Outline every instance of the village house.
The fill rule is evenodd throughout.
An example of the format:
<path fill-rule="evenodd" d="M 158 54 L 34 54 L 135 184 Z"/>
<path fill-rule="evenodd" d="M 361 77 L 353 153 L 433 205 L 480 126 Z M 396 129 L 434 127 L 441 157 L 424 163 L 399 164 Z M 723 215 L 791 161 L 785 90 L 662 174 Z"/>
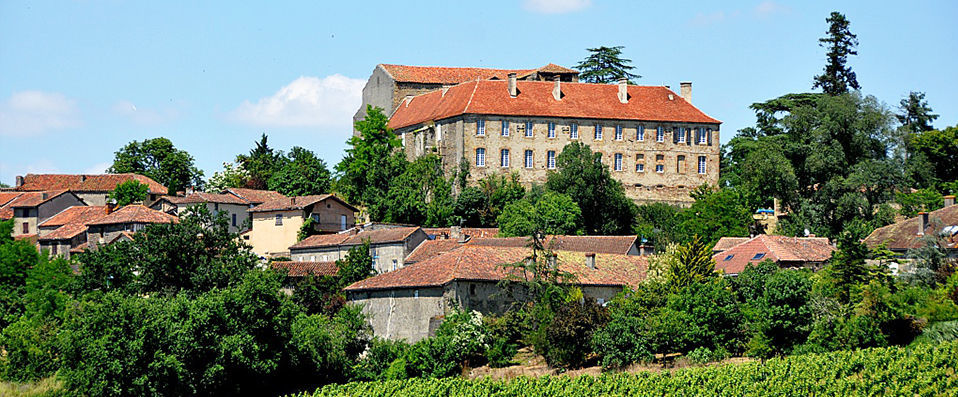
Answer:
<path fill-rule="evenodd" d="M 896 254 L 898 259 L 888 264 L 894 273 L 910 271 L 912 255 L 910 251 L 924 246 L 930 243 L 936 245 L 945 251 L 946 255 L 951 258 L 958 258 L 958 205 L 955 205 L 955 196 L 950 195 L 944 197 L 944 208 L 929 212 L 921 212 L 916 216 L 874 230 L 863 242 L 871 249 L 882 247 Z"/>
<path fill-rule="evenodd" d="M 339 260 L 345 258 L 350 249 L 365 242 L 369 242 L 369 251 L 373 261 L 372 265 L 373 269 L 380 273 L 397 270 L 405 265 L 405 258 L 424 241 L 429 237 L 420 227 L 391 227 L 387 228 L 368 230 L 352 230 L 342 233 L 311 236 L 289 247 L 291 260 L 295 262 L 327 262 Z"/>
<path fill-rule="evenodd" d="M 555 251 L 565 251 L 622 255 L 650 255 L 653 251 L 651 247 L 639 244 L 637 235 L 621 236 L 585 236 L 563 235 L 551 235 L 545 237 L 542 248 Z M 529 247 L 532 241 L 527 237 L 507 237 L 503 238 L 485 237 L 473 237 L 467 234 L 468 228 L 463 228 L 461 235 L 454 226 L 452 236 L 463 236 L 459 238 L 435 238 L 425 241 L 406 257 L 406 265 L 419 262 L 450 251 L 465 245 L 492 247 L 515 248 Z"/>
<path fill-rule="evenodd" d="M 229 222 L 229 232 L 238 233 L 249 229 L 251 223 L 248 210 L 252 208 L 253 204 L 233 194 L 223 194 L 199 192 L 193 192 L 185 197 L 173 196 L 164 196 L 150 204 L 150 208 L 179 216 L 183 214 L 188 208 L 199 205 L 205 206 L 211 214 L 225 214 Z"/>
<path fill-rule="evenodd" d="M 107 203 L 109 193 L 115 189 L 117 185 L 131 180 L 135 180 L 148 186 L 148 196 L 145 202 L 149 203 L 154 201 L 160 196 L 168 193 L 168 189 L 159 183 L 148 177 L 138 174 L 127 173 L 123 174 L 30 174 L 23 176 L 17 176 L 15 185 L 13 189 L 17 191 L 35 191 L 68 190 L 77 195 L 88 206 L 101 206 Z"/>
<path fill-rule="evenodd" d="M 253 252 L 262 257 L 287 257 L 290 253 L 289 247 L 298 241 L 298 234 L 307 219 L 311 219 L 313 231 L 320 233 L 335 233 L 352 228 L 355 224 L 355 214 L 359 210 L 333 194 L 275 198 L 264 202 L 248 210 L 252 220 L 252 228 L 242 236 L 252 247 Z"/>
<path fill-rule="evenodd" d="M 74 206 L 85 205 L 76 194 L 66 190 L 56 190 L 54 191 L 38 191 L 22 192 L 0 209 L 0 216 L 3 220 L 14 219 L 13 237 L 38 235 L 38 225 L 44 221 L 67 208 Z"/>
<path fill-rule="evenodd" d="M 463 159 L 470 165 L 470 182 L 500 173 L 518 173 L 520 182 L 527 186 L 536 183 L 543 184 L 549 172 L 557 169 L 557 157 L 570 142 L 582 142 L 601 155 L 601 161 L 610 168 L 612 176 L 623 184 L 627 196 L 638 202 L 661 202 L 687 206 L 693 201 L 689 194 L 691 190 L 703 184 L 717 185 L 719 173 L 719 121 L 707 115 L 691 104 L 691 83 L 682 83 L 680 95 L 663 86 L 637 86 L 621 81 L 617 84 L 591 84 L 556 81 L 519 81 L 516 74 L 510 73 L 505 80 L 476 80 L 406 98 L 397 107 L 390 117 L 389 125 L 401 138 L 406 155 L 410 159 L 429 154 L 439 155 L 447 172 L 451 174 Z"/>
<path fill-rule="evenodd" d="M 551 81 L 557 77 L 566 82 L 578 82 L 578 71 L 553 64 L 534 69 L 501 69 L 458 67 L 440 67 L 379 64 L 374 69 L 362 91 L 362 102 L 353 119 L 354 122 L 364 119 L 368 105 L 381 108 L 387 116 L 392 114 L 400 102 L 405 98 L 452 86 L 469 81 L 482 80 L 505 80 L 510 73 L 515 73 L 518 80 Z"/>
<path fill-rule="evenodd" d="M 50 255 L 63 257 L 69 259 L 71 255 L 71 250 L 76 249 L 87 242 L 87 224 L 108 215 L 113 209 L 108 206 L 75 206 L 66 209 L 39 224 L 38 249 L 47 251 Z"/>
<path fill-rule="evenodd" d="M 167 224 L 180 222 L 176 216 L 152 209 L 142 205 L 128 205 L 117 209 L 100 218 L 87 223 L 87 244 L 81 244 L 80 249 L 90 249 L 100 245 L 111 244 L 124 239 L 132 239 L 133 234 L 152 224 Z"/>
<path fill-rule="evenodd" d="M 255 206 L 263 203 L 267 201 L 279 199 L 288 197 L 276 191 L 241 188 L 229 188 L 220 193 L 234 195 Z"/>
<path fill-rule="evenodd" d="M 820 269 L 830 259 L 835 247 L 830 244 L 828 238 L 814 237 L 795 237 L 771 235 L 758 235 L 714 254 L 713 258 L 716 263 L 716 270 L 726 275 L 736 275 L 740 273 L 749 265 L 753 265 L 766 261 L 771 261 L 781 268 L 807 268 L 815 270 Z M 719 241 L 715 246 L 724 248 L 732 242 L 740 241 L 738 237 L 726 242 Z"/>
<path fill-rule="evenodd" d="M 498 314 L 506 310 L 513 301 L 511 293 L 522 294 L 521 290 L 501 291 L 498 282 L 511 277 L 521 277 L 521 273 L 508 269 L 502 265 L 521 263 L 530 259 L 530 250 L 526 248 L 510 248 L 467 245 L 394 271 L 385 273 L 354 283 L 346 288 L 348 302 L 361 305 L 368 316 L 375 335 L 389 339 L 403 339 L 414 342 L 432 335 L 444 317 L 457 307 L 466 310 L 474 310 L 487 314 Z M 574 282 L 582 291 L 585 297 L 604 304 L 627 286 L 635 286 L 645 278 L 647 267 L 646 257 L 636 256 L 557 251 L 553 257 L 542 259 L 576 277 Z"/>

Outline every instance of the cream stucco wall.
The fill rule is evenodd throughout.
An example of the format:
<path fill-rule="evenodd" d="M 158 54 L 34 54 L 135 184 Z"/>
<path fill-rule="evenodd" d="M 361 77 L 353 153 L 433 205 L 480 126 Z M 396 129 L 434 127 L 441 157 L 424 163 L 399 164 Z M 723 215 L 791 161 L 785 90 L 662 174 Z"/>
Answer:
<path fill-rule="evenodd" d="M 252 214 L 252 229 L 247 234 L 248 238 L 246 242 L 252 246 L 253 252 L 260 256 L 268 257 L 275 256 L 288 256 L 290 246 L 296 243 L 298 233 L 304 221 L 302 210 L 258 212 Z M 276 225 L 276 215 L 282 216 L 282 225 Z"/>

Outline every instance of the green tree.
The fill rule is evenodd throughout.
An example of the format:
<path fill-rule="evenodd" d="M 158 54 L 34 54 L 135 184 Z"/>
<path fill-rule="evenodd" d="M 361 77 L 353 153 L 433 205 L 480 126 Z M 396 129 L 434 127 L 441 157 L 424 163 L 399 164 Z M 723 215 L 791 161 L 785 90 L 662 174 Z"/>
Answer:
<path fill-rule="evenodd" d="M 313 152 L 298 146 L 292 148 L 288 154 L 286 160 L 280 162 L 280 164 L 268 179 L 268 188 L 288 196 L 299 196 L 329 193 L 331 186 L 331 175 L 324 161 L 315 156 Z"/>
<path fill-rule="evenodd" d="M 629 72 L 635 68 L 630 65 L 632 61 L 621 57 L 623 46 L 617 46 L 609 47 L 601 46 L 597 48 L 588 48 L 589 55 L 575 67 L 580 70 L 579 78 L 581 82 L 594 83 L 612 83 L 622 78 L 629 80 L 629 84 L 634 84 L 633 80 L 642 76 Z"/>
<path fill-rule="evenodd" d="M 654 245 L 656 251 L 662 251 L 671 243 L 678 242 L 677 227 L 680 211 L 677 207 L 663 203 L 650 203 L 637 206 L 637 217 L 635 229 L 635 233 L 640 239 L 645 241 Z"/>
<path fill-rule="evenodd" d="M 540 196 L 525 198 L 507 205 L 497 219 L 500 236 L 531 236 L 538 233 L 549 235 L 562 235 L 575 234 L 581 230 L 581 211 L 568 195 L 552 192 L 546 192 Z"/>
<path fill-rule="evenodd" d="M 142 203 L 147 199 L 149 191 L 149 185 L 141 183 L 134 179 L 130 179 L 117 185 L 115 189 L 109 193 L 109 198 L 113 200 L 117 206 L 123 206 L 136 203 Z"/>
<path fill-rule="evenodd" d="M 146 140 L 141 142 L 135 141 L 131 142 L 116 152 L 113 164 L 106 172 L 113 173 L 135 173 L 144 175 L 161 183 L 167 187 L 170 194 L 184 190 L 188 187 L 203 188 L 203 172 L 195 167 L 193 157 L 185 151 L 175 148 L 169 139 L 160 137 Z"/>
<path fill-rule="evenodd" d="M 283 155 L 282 151 L 276 151 L 268 145 L 268 136 L 264 133 L 247 156 L 241 154 L 236 157 L 236 161 L 245 171 L 248 177 L 244 182 L 245 187 L 255 189 L 267 189 L 270 178 L 282 167 L 286 159 Z"/>
<path fill-rule="evenodd" d="M 354 283 L 363 280 L 376 274 L 373 268 L 373 259 L 370 254 L 368 241 L 350 248 L 345 258 L 336 261 L 338 268 L 337 275 L 339 282 L 339 288 L 341 289 Z"/>
<path fill-rule="evenodd" d="M 900 214 L 906 217 L 914 217 L 919 212 L 923 211 L 928 212 L 936 210 L 942 207 L 943 203 L 943 195 L 932 189 L 919 189 L 915 191 L 907 193 L 903 192 L 896 192 L 896 202 L 901 205 Z"/>
<path fill-rule="evenodd" d="M 354 124 L 360 135 L 351 137 L 347 142 L 346 156 L 335 167 L 338 176 L 336 190 L 344 195 L 349 202 L 356 203 L 370 207 L 370 216 L 375 220 L 381 220 L 386 209 L 380 204 L 386 202 L 391 181 L 403 174 L 408 163 L 402 151 L 396 149 L 401 148 L 401 142 L 388 126 L 388 118 L 381 109 L 368 106 L 366 117 Z"/>
<path fill-rule="evenodd" d="M 690 207 L 677 215 L 676 233 L 678 242 L 686 243 L 694 240 L 699 236 L 704 236 L 703 241 L 710 246 L 723 236 L 732 237 L 745 237 L 749 235 L 749 229 L 753 222 L 749 208 L 737 189 L 730 188 L 716 189 L 703 185 L 692 192 L 692 196 L 695 201 Z"/>
<path fill-rule="evenodd" d="M 218 193 L 230 188 L 240 188 L 245 187 L 247 182 L 250 178 L 250 173 L 240 165 L 229 162 L 223 162 L 223 171 L 215 172 L 209 179 L 205 187 L 208 192 Z"/>
<path fill-rule="evenodd" d="M 557 171 L 548 174 L 546 185 L 547 190 L 568 195 L 579 207 L 582 213 L 583 229 L 586 234 L 593 235 L 599 234 L 603 235 L 626 234 L 632 233 L 636 212 L 635 204 L 625 196 L 624 188 L 620 182 L 612 178 L 608 167 L 601 162 L 601 153 L 593 153 L 587 145 L 578 142 L 574 142 L 567 145 L 556 159 Z"/>
<path fill-rule="evenodd" d="M 826 20 L 829 24 L 827 36 L 819 39 L 820 46 L 827 48 L 826 56 L 828 60 L 823 74 L 815 77 L 812 89 L 821 88 L 826 95 L 837 95 L 847 93 L 850 88 L 856 90 L 860 89 L 855 73 L 846 63 L 849 55 L 857 55 L 856 48 L 858 44 L 857 38 L 849 29 L 849 22 L 844 15 L 838 12 L 832 12 Z"/>
<path fill-rule="evenodd" d="M 441 157 L 433 154 L 429 154 L 418 158 L 404 167 L 404 171 L 397 177 L 389 182 L 389 188 L 383 200 L 369 204 L 370 212 L 376 219 L 380 219 L 386 222 L 416 224 L 441 227 L 448 226 L 452 223 L 454 204 L 451 194 L 451 182 L 445 178 Z"/>
<path fill-rule="evenodd" d="M 940 116 L 932 113 L 932 110 L 925 99 L 925 93 L 912 91 L 907 98 L 901 100 L 899 108 L 900 113 L 895 116 L 901 124 L 904 131 L 910 133 L 924 132 L 933 130 L 932 122 Z"/>
<path fill-rule="evenodd" d="M 953 126 L 940 130 L 932 130 L 920 132 L 914 135 L 909 143 L 909 151 L 912 155 L 908 160 L 915 160 L 915 164 L 919 167 L 926 167 L 926 170 L 931 171 L 932 183 L 948 182 L 958 180 L 958 126 Z M 918 161 L 920 157 L 924 162 Z"/>

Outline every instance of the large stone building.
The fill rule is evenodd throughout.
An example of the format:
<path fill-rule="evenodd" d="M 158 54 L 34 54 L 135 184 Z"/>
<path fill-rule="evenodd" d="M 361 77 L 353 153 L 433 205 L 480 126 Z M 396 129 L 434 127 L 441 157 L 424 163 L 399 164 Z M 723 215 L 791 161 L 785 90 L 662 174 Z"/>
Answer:
<path fill-rule="evenodd" d="M 401 101 L 406 97 L 418 95 L 443 88 L 447 88 L 464 82 L 477 80 L 505 80 L 510 73 L 515 73 L 520 80 L 552 80 L 557 77 L 564 81 L 573 82 L 578 81 L 578 72 L 552 63 L 536 69 L 504 69 L 449 67 L 435 67 L 380 64 L 375 67 L 363 90 L 361 105 L 354 117 L 354 121 L 362 120 L 365 116 L 367 105 L 382 108 L 387 116 L 391 115 Z"/>
<path fill-rule="evenodd" d="M 505 79 L 473 80 L 400 100 L 388 123 L 402 139 L 405 151 L 409 159 L 431 153 L 439 154 L 448 173 L 452 173 L 463 159 L 469 162 L 471 182 L 494 174 L 517 172 L 521 182 L 527 185 L 545 182 L 548 173 L 556 168 L 556 157 L 568 143 L 579 141 L 602 155 L 602 162 L 610 167 L 613 177 L 623 183 L 627 196 L 638 202 L 663 202 L 685 206 L 693 201 L 688 195 L 691 190 L 702 184 L 717 184 L 719 176 L 719 121 L 705 114 L 691 104 L 691 83 L 682 83 L 680 96 L 665 86 L 629 86 L 623 81 L 617 84 L 591 84 L 562 81 L 562 75 L 552 76 L 553 81 L 520 80 L 518 74 L 509 72 Z"/>

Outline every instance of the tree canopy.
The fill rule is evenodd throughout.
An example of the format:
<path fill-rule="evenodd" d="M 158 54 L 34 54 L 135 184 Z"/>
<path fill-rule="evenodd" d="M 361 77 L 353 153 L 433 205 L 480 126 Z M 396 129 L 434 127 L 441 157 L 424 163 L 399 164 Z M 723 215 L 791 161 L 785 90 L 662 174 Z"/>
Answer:
<path fill-rule="evenodd" d="M 329 193 L 331 188 L 331 174 L 324 161 L 316 156 L 312 151 L 296 146 L 291 149 L 287 156 L 280 159 L 277 167 L 268 179 L 267 188 L 289 196 L 315 195 Z"/>
<path fill-rule="evenodd" d="M 816 76 L 812 88 L 821 88 L 826 95 L 837 95 L 846 93 L 851 89 L 856 90 L 860 89 L 855 72 L 847 65 L 848 55 L 857 55 L 856 48 L 858 44 L 857 36 L 849 31 L 849 22 L 844 15 L 838 12 L 832 12 L 826 20 L 829 24 L 827 36 L 819 39 L 820 46 L 827 48 L 826 56 L 827 62 L 823 74 Z"/>
<path fill-rule="evenodd" d="M 623 46 L 615 46 L 611 47 L 602 46 L 595 48 L 588 48 L 589 55 L 575 67 L 580 71 L 579 78 L 580 82 L 595 83 L 612 83 L 624 78 L 628 80 L 630 84 L 634 84 L 635 79 L 641 78 L 642 76 L 629 72 L 635 68 L 631 64 L 632 60 L 621 57 Z"/>
<path fill-rule="evenodd" d="M 135 173 L 147 176 L 166 186 L 171 194 L 184 190 L 188 187 L 203 188 L 203 172 L 195 167 L 193 157 L 185 151 L 175 148 L 169 139 L 161 137 L 145 140 L 141 142 L 135 141 L 131 142 L 116 152 L 113 164 L 106 172 L 113 173 Z"/>
<path fill-rule="evenodd" d="M 133 178 L 117 185 L 115 189 L 109 193 L 109 198 L 113 200 L 117 206 L 123 206 L 135 203 L 141 203 L 147 199 L 149 191 L 149 185 L 141 183 Z"/>

